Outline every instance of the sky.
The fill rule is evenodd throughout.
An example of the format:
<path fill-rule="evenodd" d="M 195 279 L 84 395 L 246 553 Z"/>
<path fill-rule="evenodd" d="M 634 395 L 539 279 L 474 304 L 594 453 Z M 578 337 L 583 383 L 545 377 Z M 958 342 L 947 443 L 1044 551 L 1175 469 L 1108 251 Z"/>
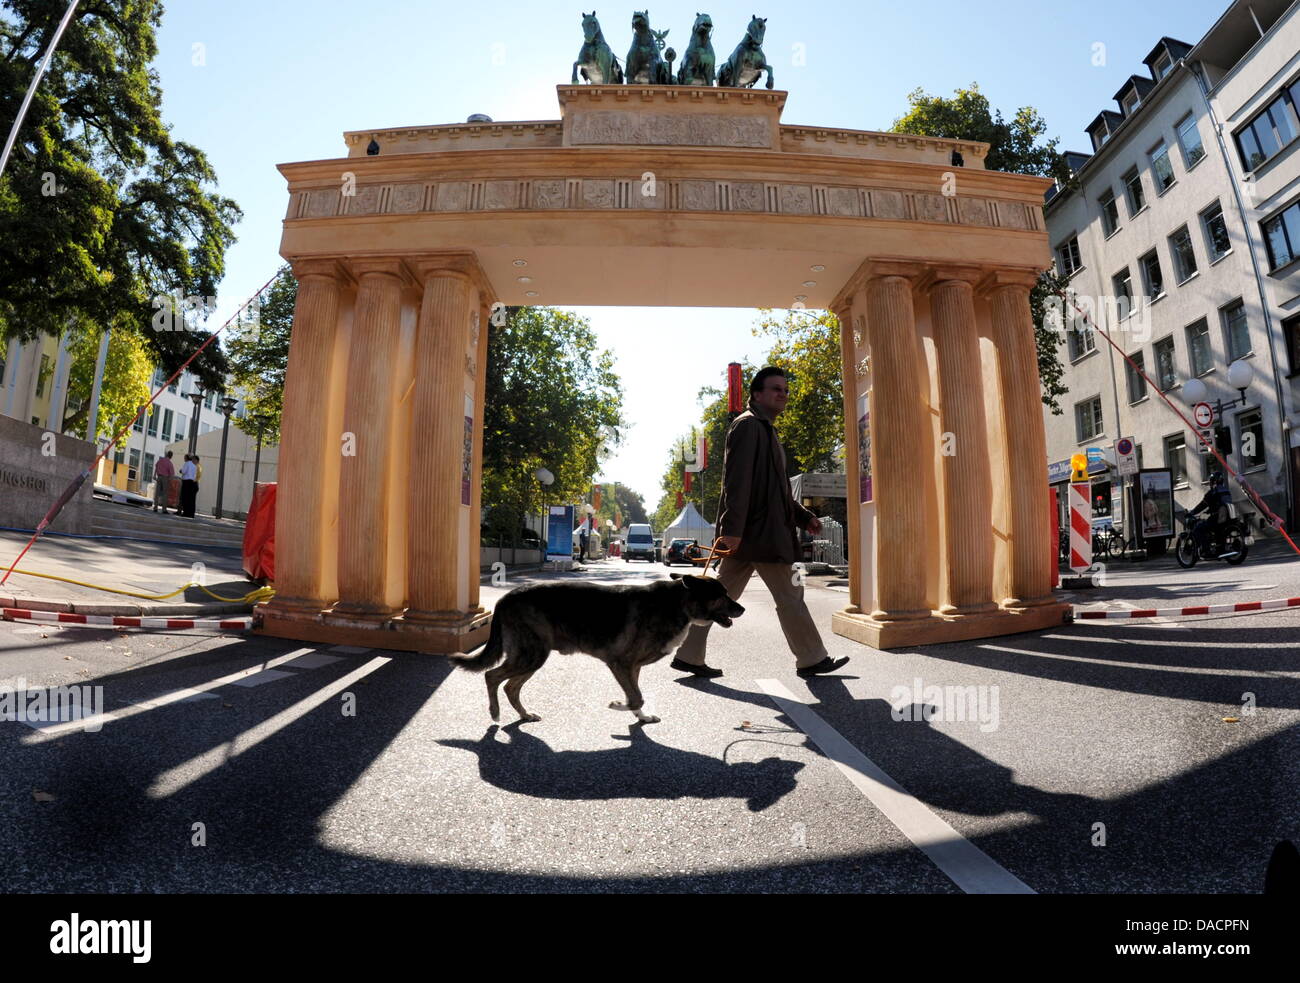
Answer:
<path fill-rule="evenodd" d="M 218 298 L 221 321 L 275 272 L 287 191 L 278 163 L 343 157 L 343 131 L 462 122 L 472 113 L 485 113 L 497 121 L 559 119 L 554 85 L 567 82 L 582 39 L 582 4 L 480 2 L 448 4 L 414 0 L 170 0 L 163 18 L 156 66 L 163 92 L 163 113 L 175 137 L 207 152 L 219 178 L 219 190 L 244 209 Z M 1146 74 L 1141 60 L 1163 35 L 1195 43 L 1227 7 L 1227 0 L 1165 0 L 1151 4 L 1120 0 L 998 0 L 930 0 L 926 3 L 751 1 L 706 5 L 715 25 L 713 44 L 720 60 L 731 52 L 753 13 L 767 18 L 766 55 L 774 67 L 777 88 L 789 91 L 783 123 L 870 130 L 886 130 L 907 108 L 907 94 L 918 87 L 944 96 L 975 81 L 1006 118 L 1030 104 L 1043 115 L 1062 149 L 1089 149 L 1084 130 L 1130 74 Z M 767 346 L 751 335 L 757 312 L 737 309 L 582 308 L 604 348 L 614 351 L 625 389 L 626 440 L 600 476 L 637 489 L 653 511 L 672 442 L 699 420 L 698 389 L 723 384 L 728 361 L 759 361 Z M 699 5 L 654 3 L 650 22 L 682 53 Z M 632 5 L 596 8 L 607 40 L 622 59 L 630 42 Z"/>

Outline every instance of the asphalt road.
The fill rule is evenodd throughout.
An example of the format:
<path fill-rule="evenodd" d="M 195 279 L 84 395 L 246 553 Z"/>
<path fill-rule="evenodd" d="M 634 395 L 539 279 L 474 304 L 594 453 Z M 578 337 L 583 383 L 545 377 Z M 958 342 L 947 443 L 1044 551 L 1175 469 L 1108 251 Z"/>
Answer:
<path fill-rule="evenodd" d="M 803 891 L 952 893 L 1010 889 L 1040 892 L 1258 892 L 1269 853 L 1279 838 L 1300 839 L 1300 610 L 1175 623 L 1078 623 L 1048 633 L 878 653 L 829 633 L 830 616 L 847 598 L 824 579 L 811 581 L 807 599 L 831 652 L 853 659 L 839 676 L 800 680 L 781 637 L 769 593 L 756 578 L 742 600 L 748 611 L 731 630 L 713 629 L 708 660 L 727 674 L 712 682 L 681 677 L 663 661 L 641 674 L 650 708 L 663 722 L 642 726 L 607 704 L 622 695 L 606 668 L 585 656 L 554 656 L 523 690 L 540 723 L 491 725 L 482 677 L 453 670 L 443 658 L 383 651 L 342 651 L 273 639 L 185 632 L 135 633 L 0 623 L 0 655 L 7 684 L 101 686 L 107 721 L 97 730 L 0 720 L 0 888 L 8 892 Z M 1263 558 L 1239 568 L 1114 567 L 1094 601 L 1142 606 L 1194 603 L 1192 595 L 1252 600 L 1300 594 L 1300 563 Z M 611 582 L 666 574 L 663 567 L 606 560 L 584 574 Z M 973 686 L 974 703 L 940 689 Z M 483 591 L 490 601 L 524 578 Z"/>

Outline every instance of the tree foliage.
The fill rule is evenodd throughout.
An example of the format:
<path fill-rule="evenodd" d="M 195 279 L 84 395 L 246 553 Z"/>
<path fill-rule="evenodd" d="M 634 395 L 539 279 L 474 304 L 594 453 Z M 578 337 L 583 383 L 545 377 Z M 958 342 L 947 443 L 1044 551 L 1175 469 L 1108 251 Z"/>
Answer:
<path fill-rule="evenodd" d="M 485 525 L 494 532 L 511 535 L 518 531 L 523 516 L 547 503 L 584 501 L 589 493 L 592 476 L 598 472 L 603 449 L 621 440 L 623 396 L 612 353 L 597 349 L 595 334 L 586 320 L 567 312 L 539 307 L 507 308 L 504 325 L 489 324 L 484 414 L 483 497 Z M 544 487 L 534 475 L 542 467 L 554 474 L 554 484 Z"/>
<path fill-rule="evenodd" d="M 1009 123 L 1004 120 L 1001 110 L 994 110 L 975 82 L 969 89 L 956 88 L 953 98 L 931 96 L 919 87 L 908 95 L 909 111 L 893 122 L 890 132 L 985 142 L 990 144 L 984 167 L 991 170 L 1051 177 L 1069 178 L 1063 157 L 1057 150 L 1059 137 L 1039 142 L 1047 131 L 1047 124 L 1037 110 L 1030 106 L 1020 108 Z"/>
<path fill-rule="evenodd" d="M 149 399 L 154 368 L 142 337 L 138 334 L 123 331 L 112 333 L 106 355 L 95 435 L 86 435 L 94 377 L 101 338 L 90 332 L 74 333 L 69 345 L 70 360 L 67 407 L 69 411 L 63 422 L 63 430 L 92 441 L 96 437 L 112 438 L 133 421 L 141 405 Z"/>
<path fill-rule="evenodd" d="M 0 338 L 32 339 L 43 333 L 57 336 L 68 328 L 95 333 L 108 328 L 139 334 L 156 361 L 170 373 L 206 339 L 197 331 L 153 331 L 156 296 L 213 297 L 224 272 L 224 256 L 241 213 L 236 203 L 211 191 L 216 175 L 202 150 L 172 138 L 161 114 L 162 93 L 151 64 L 157 54 L 156 30 L 163 14 L 161 0 L 87 0 L 81 3 L 35 96 L 0 186 Z M 6 129 L 14 118 L 67 4 L 66 0 L 0 0 L 0 119 Z M 221 351 L 213 344 L 191 366 L 206 388 L 220 389 L 227 367 Z"/>
<path fill-rule="evenodd" d="M 614 522 L 617 529 L 630 523 L 644 523 L 649 521 L 642 496 L 632 489 L 618 482 L 601 484 L 601 506 L 595 513 L 598 530 L 603 537 L 608 538 L 608 522 Z"/>
<path fill-rule="evenodd" d="M 279 271 L 275 279 L 237 323 L 230 326 L 224 335 L 231 367 L 231 389 L 245 400 L 249 416 L 235 422 L 244 432 L 256 437 L 259 418 L 263 419 L 262 440 L 273 444 L 279 441 L 288 356 L 298 284 L 287 263 Z"/>
<path fill-rule="evenodd" d="M 1049 313 L 1048 299 L 1068 289 L 1069 277 L 1057 274 L 1053 269 L 1040 273 L 1038 280 L 1030 294 L 1031 314 L 1035 329 L 1038 366 L 1042 390 L 1042 400 L 1054 415 L 1062 415 L 1063 411 L 1057 398 L 1069 392 L 1063 382 L 1064 369 L 1059 356 L 1059 347 L 1064 342 L 1063 323 L 1054 323 Z"/>
<path fill-rule="evenodd" d="M 929 95 L 919 88 L 908 95 L 909 112 L 893 122 L 892 132 L 987 142 L 990 146 L 984 165 L 991 170 L 1050 177 L 1067 185 L 1072 179 L 1063 155 L 1057 149 L 1059 138 L 1040 141 L 1047 131 L 1047 124 L 1037 110 L 1029 106 L 1020 108 L 1009 123 L 1004 120 L 1000 110 L 994 111 L 976 83 L 968 89 L 957 88 L 952 99 Z M 1041 274 L 1031 296 L 1043 403 L 1056 415 L 1062 412 L 1057 398 L 1069 390 L 1062 384 L 1063 370 L 1058 353 L 1059 333 L 1044 325 L 1045 299 L 1066 282 L 1049 270 Z"/>

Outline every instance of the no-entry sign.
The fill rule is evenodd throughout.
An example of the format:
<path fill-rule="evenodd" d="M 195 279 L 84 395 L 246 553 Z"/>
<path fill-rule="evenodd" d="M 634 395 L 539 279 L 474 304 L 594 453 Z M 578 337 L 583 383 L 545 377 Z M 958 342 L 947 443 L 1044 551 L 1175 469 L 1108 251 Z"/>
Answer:
<path fill-rule="evenodd" d="M 1208 428 L 1213 424 L 1214 418 L 1214 412 L 1212 406 L 1206 402 L 1198 402 L 1194 407 L 1194 420 L 1198 428 Z"/>

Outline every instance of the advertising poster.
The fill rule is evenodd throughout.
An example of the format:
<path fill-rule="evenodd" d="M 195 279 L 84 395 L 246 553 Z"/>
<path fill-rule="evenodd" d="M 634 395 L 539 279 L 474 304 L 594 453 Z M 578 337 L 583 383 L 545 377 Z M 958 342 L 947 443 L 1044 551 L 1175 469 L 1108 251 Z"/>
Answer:
<path fill-rule="evenodd" d="M 1142 535 L 1146 538 L 1160 538 L 1174 535 L 1174 510 L 1172 486 L 1172 475 L 1169 469 L 1143 470 L 1139 473 L 1140 512 Z"/>
<path fill-rule="evenodd" d="M 547 533 L 547 557 L 571 558 L 572 554 L 572 538 L 574 527 L 574 506 L 549 506 Z"/>
<path fill-rule="evenodd" d="M 859 399 L 858 437 L 859 443 L 858 451 L 860 504 L 873 502 L 869 393 Z"/>
<path fill-rule="evenodd" d="M 465 407 L 461 486 L 461 504 L 468 507 L 471 503 L 472 465 L 473 451 L 473 399 L 468 393 L 465 397 Z"/>

